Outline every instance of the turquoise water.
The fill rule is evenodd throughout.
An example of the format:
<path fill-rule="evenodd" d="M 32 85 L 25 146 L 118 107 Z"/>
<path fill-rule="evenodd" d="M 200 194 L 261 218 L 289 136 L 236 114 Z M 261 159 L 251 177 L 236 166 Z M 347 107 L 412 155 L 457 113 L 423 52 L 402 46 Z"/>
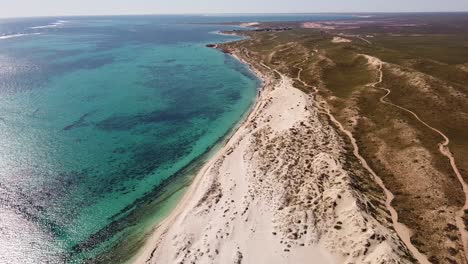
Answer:
<path fill-rule="evenodd" d="M 259 82 L 247 68 L 227 55 L 204 46 L 208 43 L 227 41 L 236 38 L 212 34 L 216 30 L 231 29 L 225 26 L 188 24 L 184 22 L 209 22 L 207 17 L 143 17 L 50 18 L 3 20 L 0 24 L 0 197 L 0 263 L 118 263 L 126 261 L 144 241 L 145 234 L 174 207 L 190 180 L 189 173 L 195 171 L 201 157 L 234 126 L 253 103 Z"/>

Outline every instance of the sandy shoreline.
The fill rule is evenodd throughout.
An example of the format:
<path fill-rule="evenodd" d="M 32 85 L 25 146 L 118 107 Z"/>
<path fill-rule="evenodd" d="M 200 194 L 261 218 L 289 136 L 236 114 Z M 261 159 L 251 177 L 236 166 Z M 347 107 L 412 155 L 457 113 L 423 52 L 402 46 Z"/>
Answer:
<path fill-rule="evenodd" d="M 407 250 L 392 229 L 378 221 L 361 205 L 368 203 L 367 198 L 353 189 L 351 173 L 345 170 L 345 160 L 344 143 L 340 136 L 320 114 L 312 97 L 293 87 L 293 80 L 276 72 L 266 69 L 262 64 L 245 60 L 239 51 L 232 51 L 235 58 L 250 65 L 252 70 L 263 80 L 264 85 L 250 113 L 221 149 L 199 171 L 192 184 L 170 216 L 157 226 L 145 245 L 131 262 L 136 263 L 305 263 L 312 258 L 317 263 L 410 263 Z"/>
<path fill-rule="evenodd" d="M 157 244 L 168 228 L 177 217 L 184 209 L 190 201 L 198 187 L 203 176 L 213 165 L 213 164 L 217 159 L 225 154 L 229 149 L 229 143 L 236 135 L 241 127 L 244 126 L 249 119 L 254 113 L 258 106 L 258 99 L 260 93 L 263 88 L 261 88 L 256 97 L 255 102 L 246 114 L 246 117 L 237 125 L 233 129 L 233 131 L 229 132 L 228 136 L 224 141 L 224 145 L 217 150 L 212 157 L 207 160 L 207 161 L 196 174 L 190 186 L 178 204 L 166 219 L 157 225 L 154 229 L 154 231 L 147 240 L 144 247 L 140 250 L 138 254 L 129 261 L 129 263 L 145 263 L 150 259 L 154 252 L 155 247 L 153 246 Z M 254 69 L 244 60 L 234 54 L 229 54 L 234 58 L 244 64 L 248 65 L 251 70 L 264 82 L 265 78 L 261 78 L 262 74 Z M 216 34 L 223 35 L 238 35 L 232 34 L 228 34 L 221 32 L 216 32 Z"/>

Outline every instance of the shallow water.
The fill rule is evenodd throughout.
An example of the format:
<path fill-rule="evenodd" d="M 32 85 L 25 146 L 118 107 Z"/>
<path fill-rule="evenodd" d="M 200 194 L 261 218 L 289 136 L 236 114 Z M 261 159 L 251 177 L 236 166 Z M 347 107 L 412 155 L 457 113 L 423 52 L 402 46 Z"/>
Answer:
<path fill-rule="evenodd" d="M 241 118 L 253 102 L 259 82 L 247 68 L 227 55 L 205 47 L 207 43 L 235 40 L 235 37 L 215 35 L 210 32 L 232 28 L 225 26 L 190 24 L 184 22 L 216 22 L 242 19 L 174 16 L 142 16 L 136 17 L 49 18 L 0 20 L 0 183 L 0 263 L 81 263 L 86 260 L 94 262 L 123 262 L 143 243 L 145 234 L 173 208 L 190 181 L 189 172 L 196 169 L 196 161 L 227 133 Z M 261 20 L 257 19 L 243 17 L 244 21 Z"/>

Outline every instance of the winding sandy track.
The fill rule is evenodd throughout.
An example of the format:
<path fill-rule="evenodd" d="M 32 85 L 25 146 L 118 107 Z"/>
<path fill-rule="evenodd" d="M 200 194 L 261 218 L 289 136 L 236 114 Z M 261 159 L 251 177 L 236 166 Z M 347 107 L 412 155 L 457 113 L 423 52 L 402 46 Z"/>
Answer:
<path fill-rule="evenodd" d="M 390 212 L 393 225 L 396 232 L 400 238 L 419 263 L 424 264 L 430 264 L 426 256 L 420 252 L 411 242 L 411 230 L 407 226 L 400 222 L 398 222 L 398 215 L 395 209 L 391 204 L 394 198 L 394 196 L 385 185 L 382 180 L 370 167 L 364 158 L 360 154 L 356 140 L 350 131 L 346 130 L 343 126 L 331 113 L 328 107 L 323 105 L 324 102 L 318 102 L 315 95 L 315 101 L 317 108 L 321 110 L 321 112 L 327 115 L 330 119 L 339 129 L 343 133 L 347 135 L 350 140 L 353 147 L 353 154 L 360 162 L 365 169 L 371 174 L 378 185 L 383 189 L 386 196 L 386 200 L 385 205 L 388 211 Z M 300 75 L 304 69 L 300 68 L 296 80 L 302 83 L 306 87 L 314 89 L 314 94 L 317 95 L 318 91 L 317 87 L 309 85 L 301 79 Z M 378 82 L 370 84 L 371 87 L 375 87 L 383 81 L 383 74 L 382 71 Z"/>
<path fill-rule="evenodd" d="M 383 73 L 382 69 L 384 63 L 377 58 L 366 55 L 362 55 L 367 58 L 369 62 L 378 68 L 379 74 L 379 82 L 375 83 L 371 87 L 380 89 L 386 92 L 386 94 L 380 98 L 380 102 L 397 108 L 406 112 L 410 114 L 418 120 L 422 124 L 442 137 L 444 141 L 438 144 L 440 153 L 444 156 L 447 157 L 450 162 L 452 169 L 460 183 L 462 187 L 465 194 L 465 203 L 462 209 L 458 212 L 457 225 L 460 232 L 464 249 L 465 256 L 468 260 L 468 233 L 465 228 L 463 220 L 464 212 L 466 210 L 468 210 L 468 185 L 464 180 L 456 164 L 455 159 L 452 154 L 449 148 L 450 141 L 448 137 L 443 133 L 439 130 L 431 126 L 420 118 L 416 113 L 408 109 L 385 100 L 390 94 L 391 90 L 381 87 L 377 87 L 383 80 Z"/>
<path fill-rule="evenodd" d="M 359 39 L 371 45 L 372 45 L 372 42 L 364 38 L 359 36 L 360 37 L 356 37 Z"/>

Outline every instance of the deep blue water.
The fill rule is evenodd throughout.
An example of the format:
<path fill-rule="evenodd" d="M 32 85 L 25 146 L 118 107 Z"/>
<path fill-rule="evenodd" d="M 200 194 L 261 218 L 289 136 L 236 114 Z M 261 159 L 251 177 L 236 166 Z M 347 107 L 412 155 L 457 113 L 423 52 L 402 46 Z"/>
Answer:
<path fill-rule="evenodd" d="M 242 117 L 254 101 L 259 81 L 246 67 L 225 54 L 205 47 L 207 43 L 235 40 L 234 37 L 215 35 L 214 31 L 235 28 L 227 26 L 198 24 L 237 21 L 311 20 L 314 15 L 292 16 L 141 16 L 38 18 L 0 20 L 0 180 L 0 263 L 81 263 L 85 261 L 115 263 L 124 262 L 144 241 L 144 235 L 174 207 L 190 180 L 187 173 L 200 157 L 218 142 Z M 338 19 L 341 17 L 320 15 L 314 19 Z"/>

